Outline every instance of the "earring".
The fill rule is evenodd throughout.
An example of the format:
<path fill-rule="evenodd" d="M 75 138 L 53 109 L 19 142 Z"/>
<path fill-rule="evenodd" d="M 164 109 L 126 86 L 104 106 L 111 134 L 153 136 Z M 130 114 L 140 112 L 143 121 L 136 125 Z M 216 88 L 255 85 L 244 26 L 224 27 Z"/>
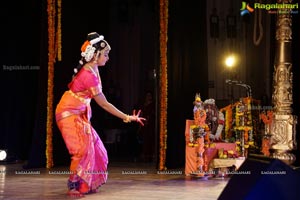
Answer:
<path fill-rule="evenodd" d="M 100 52 L 98 50 L 95 56 L 94 63 L 97 63 L 97 58 L 98 60 L 99 54 Z"/>

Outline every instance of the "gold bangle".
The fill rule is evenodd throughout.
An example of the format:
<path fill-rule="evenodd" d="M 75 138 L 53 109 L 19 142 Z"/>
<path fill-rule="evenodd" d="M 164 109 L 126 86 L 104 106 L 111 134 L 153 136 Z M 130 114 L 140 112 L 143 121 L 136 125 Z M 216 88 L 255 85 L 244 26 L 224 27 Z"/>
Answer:
<path fill-rule="evenodd" d="M 128 116 L 127 114 L 125 119 L 122 120 L 124 121 L 122 122 L 127 123 L 131 122 L 129 114 Z"/>

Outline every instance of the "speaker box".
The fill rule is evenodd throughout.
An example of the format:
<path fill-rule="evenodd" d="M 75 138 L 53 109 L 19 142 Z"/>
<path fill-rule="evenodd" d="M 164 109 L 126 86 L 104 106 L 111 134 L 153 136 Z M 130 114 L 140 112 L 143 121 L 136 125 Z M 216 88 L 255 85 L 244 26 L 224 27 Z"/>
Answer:
<path fill-rule="evenodd" d="M 293 168 L 281 161 L 276 159 L 270 159 L 260 160 L 256 158 L 247 158 L 236 173 L 233 174 L 228 183 L 220 195 L 218 199 L 221 200 L 255 200 L 265 200 L 269 199 L 276 200 L 289 200 L 300 199 L 300 171 Z"/>

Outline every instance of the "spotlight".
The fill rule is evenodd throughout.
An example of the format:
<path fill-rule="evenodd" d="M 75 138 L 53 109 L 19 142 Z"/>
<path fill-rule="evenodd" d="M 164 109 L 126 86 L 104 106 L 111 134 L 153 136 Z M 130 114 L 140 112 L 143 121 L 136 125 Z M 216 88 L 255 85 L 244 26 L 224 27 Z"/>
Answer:
<path fill-rule="evenodd" d="M 227 67 L 232 68 L 234 65 L 235 67 L 236 62 L 236 58 L 234 56 L 230 56 L 226 58 L 225 63 Z"/>
<path fill-rule="evenodd" d="M 0 150 L 0 161 L 2 161 L 6 160 L 7 156 L 7 154 L 6 150 Z"/>

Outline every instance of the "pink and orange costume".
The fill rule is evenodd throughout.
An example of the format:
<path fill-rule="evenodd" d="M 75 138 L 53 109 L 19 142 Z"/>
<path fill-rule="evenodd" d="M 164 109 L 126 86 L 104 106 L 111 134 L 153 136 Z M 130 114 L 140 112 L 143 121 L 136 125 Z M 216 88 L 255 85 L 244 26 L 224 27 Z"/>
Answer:
<path fill-rule="evenodd" d="M 56 109 L 56 122 L 65 142 L 67 148 L 71 156 L 71 160 L 70 171 L 75 174 L 71 174 L 68 184 L 69 189 L 73 189 L 78 191 L 81 193 L 85 193 L 97 190 L 100 186 L 106 182 L 107 178 L 107 171 L 108 159 L 107 152 L 99 136 L 90 123 L 91 113 L 91 109 L 90 102 L 93 97 L 103 92 L 102 91 L 101 79 L 99 75 L 83 67 L 76 75 L 68 86 L 69 90 L 64 93 Z M 82 190 L 82 185 L 84 186 Z"/>

